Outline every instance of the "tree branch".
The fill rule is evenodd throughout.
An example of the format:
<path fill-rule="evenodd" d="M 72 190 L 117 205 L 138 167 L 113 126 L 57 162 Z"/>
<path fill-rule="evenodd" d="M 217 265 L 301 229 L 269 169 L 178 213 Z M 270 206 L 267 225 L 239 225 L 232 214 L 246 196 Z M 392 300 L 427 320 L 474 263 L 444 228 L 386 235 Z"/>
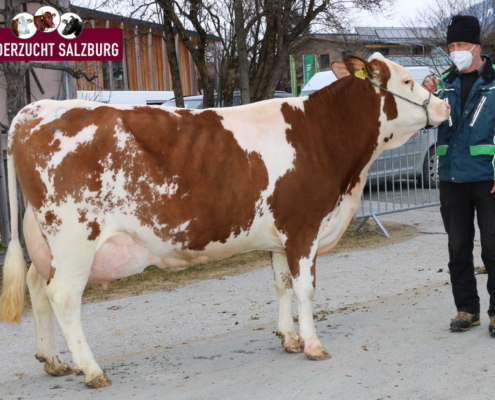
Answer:
<path fill-rule="evenodd" d="M 72 77 L 76 79 L 83 78 L 90 82 L 91 82 L 99 76 L 95 75 L 89 77 L 86 73 L 81 70 L 75 70 L 74 68 L 61 65 L 54 64 L 50 64 L 34 62 L 30 62 L 29 65 L 31 68 L 35 68 L 55 70 L 61 71 L 69 73 Z"/>

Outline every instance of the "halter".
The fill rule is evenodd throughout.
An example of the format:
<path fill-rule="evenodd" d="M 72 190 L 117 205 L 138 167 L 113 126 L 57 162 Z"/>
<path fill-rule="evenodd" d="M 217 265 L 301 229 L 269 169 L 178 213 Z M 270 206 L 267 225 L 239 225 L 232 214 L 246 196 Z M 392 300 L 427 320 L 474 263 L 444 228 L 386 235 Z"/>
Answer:
<path fill-rule="evenodd" d="M 392 95 L 405 101 L 418 106 L 424 109 L 426 114 L 427 121 L 425 126 L 429 126 L 429 117 L 428 106 L 430 102 L 431 96 L 431 91 L 429 94 L 428 98 L 424 100 L 422 104 L 415 102 L 404 97 L 385 88 L 378 85 L 368 78 L 366 78 L 370 83 L 381 90 L 382 90 Z M 443 94 L 444 90 L 443 82 L 441 80 L 439 81 L 442 85 L 442 89 L 441 93 L 439 97 L 441 98 Z"/>

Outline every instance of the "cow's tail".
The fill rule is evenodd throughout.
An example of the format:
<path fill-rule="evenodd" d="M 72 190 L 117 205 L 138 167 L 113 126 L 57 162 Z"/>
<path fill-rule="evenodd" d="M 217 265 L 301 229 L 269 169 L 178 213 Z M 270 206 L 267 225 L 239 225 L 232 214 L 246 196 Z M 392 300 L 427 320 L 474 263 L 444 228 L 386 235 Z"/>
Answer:
<path fill-rule="evenodd" d="M 19 238 L 18 215 L 17 182 L 14 160 L 14 156 L 11 151 L 8 157 L 8 187 L 10 207 L 11 237 L 6 256 L 3 268 L 3 289 L 0 298 L 0 319 L 9 322 L 20 322 L 24 304 L 26 284 L 26 275 L 27 267 L 23 252 Z M 14 133 L 10 131 L 10 136 Z"/>

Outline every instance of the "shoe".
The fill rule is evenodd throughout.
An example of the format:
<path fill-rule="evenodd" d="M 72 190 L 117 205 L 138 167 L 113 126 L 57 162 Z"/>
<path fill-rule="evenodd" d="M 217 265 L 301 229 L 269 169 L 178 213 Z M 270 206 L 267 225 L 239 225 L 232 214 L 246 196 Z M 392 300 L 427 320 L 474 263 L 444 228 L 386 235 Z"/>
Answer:
<path fill-rule="evenodd" d="M 461 332 L 469 330 L 472 326 L 476 326 L 480 324 L 480 314 L 471 314 L 463 311 L 459 311 L 456 317 L 451 320 L 450 329 L 453 332 Z M 495 335 L 495 317 L 493 317 L 493 326 L 492 328 L 494 332 L 493 334 Z"/>
<path fill-rule="evenodd" d="M 490 335 L 493 337 L 495 337 L 495 315 L 490 317 L 489 330 Z"/>

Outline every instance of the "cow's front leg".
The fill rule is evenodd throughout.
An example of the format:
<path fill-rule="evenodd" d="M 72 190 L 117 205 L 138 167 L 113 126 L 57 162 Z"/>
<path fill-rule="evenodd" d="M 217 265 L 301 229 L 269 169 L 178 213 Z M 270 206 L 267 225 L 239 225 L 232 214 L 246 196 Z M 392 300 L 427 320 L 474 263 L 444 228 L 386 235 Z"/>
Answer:
<path fill-rule="evenodd" d="M 53 376 L 62 376 L 74 373 L 72 369 L 61 359 L 56 344 L 53 326 L 53 312 L 45 293 L 46 281 L 37 271 L 33 262 L 27 274 L 27 282 L 30 294 L 37 335 L 37 350 L 36 357 L 40 362 L 44 363 L 44 370 L 49 374 Z"/>
<path fill-rule="evenodd" d="M 77 259 L 65 256 L 63 263 L 57 261 L 57 257 L 54 255 L 52 273 L 52 277 L 47 285 L 46 293 L 59 324 L 70 351 L 74 365 L 74 372 L 77 374 L 84 374 L 84 383 L 91 388 L 101 388 L 111 385 L 111 380 L 105 375 L 100 367 L 96 362 L 87 342 L 82 328 L 81 313 L 82 294 L 89 275 L 89 267 L 84 266 L 82 258 Z M 66 262 L 71 268 L 63 268 Z"/>
<path fill-rule="evenodd" d="M 284 349 L 290 353 L 298 353 L 303 351 L 303 343 L 295 331 L 294 322 L 292 312 L 292 299 L 293 297 L 292 280 L 288 264 L 286 255 L 281 253 L 272 253 L 272 263 L 279 302 L 279 315 L 277 335 L 281 338 Z"/>
<path fill-rule="evenodd" d="M 313 316 L 312 300 L 314 295 L 316 279 L 315 269 L 316 255 L 309 258 L 303 258 L 292 264 L 291 269 L 293 288 L 297 299 L 299 320 L 299 336 L 304 342 L 304 352 L 307 357 L 312 360 L 322 360 L 329 359 L 331 356 L 325 349 L 317 337 Z"/>

